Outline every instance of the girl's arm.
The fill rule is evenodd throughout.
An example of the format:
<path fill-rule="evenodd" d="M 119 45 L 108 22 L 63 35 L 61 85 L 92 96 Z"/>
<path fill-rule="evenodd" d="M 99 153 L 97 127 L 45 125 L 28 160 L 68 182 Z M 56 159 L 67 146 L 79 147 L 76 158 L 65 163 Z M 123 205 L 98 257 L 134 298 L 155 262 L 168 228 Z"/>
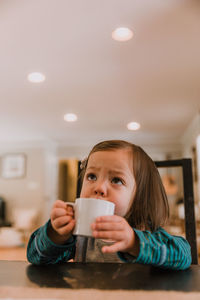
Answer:
<path fill-rule="evenodd" d="M 67 240 L 65 244 L 61 245 L 56 244 L 51 241 L 47 234 L 47 230 L 51 225 L 50 219 L 46 224 L 38 229 L 34 232 L 32 234 L 29 241 L 27 248 L 27 258 L 29 262 L 35 264 L 39 265 L 44 264 L 55 264 L 59 262 L 62 262 L 67 261 L 74 257 L 75 253 L 75 239 L 73 236 Z"/>
<path fill-rule="evenodd" d="M 134 229 L 135 233 L 139 239 L 139 254 L 136 258 L 128 254 L 129 253 L 118 252 L 119 257 L 124 261 L 128 262 L 132 262 L 144 264 L 148 264 L 156 266 L 163 268 L 182 270 L 187 269 L 191 264 L 191 251 L 189 243 L 182 237 L 177 236 L 173 236 L 168 233 L 163 229 L 159 228 L 158 230 L 152 233 L 149 231 L 142 231 Z"/>

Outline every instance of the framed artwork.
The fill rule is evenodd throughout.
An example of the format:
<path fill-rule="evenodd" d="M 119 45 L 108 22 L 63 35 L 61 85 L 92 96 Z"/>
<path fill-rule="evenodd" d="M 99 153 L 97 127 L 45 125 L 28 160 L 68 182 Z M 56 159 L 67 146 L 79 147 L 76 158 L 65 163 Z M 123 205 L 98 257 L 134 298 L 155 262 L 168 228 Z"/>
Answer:
<path fill-rule="evenodd" d="M 25 177 L 26 169 L 26 158 L 25 154 L 19 153 L 15 153 L 11 154 L 6 154 L 1 157 L 1 177 L 5 179 L 8 179 L 21 178 Z"/>

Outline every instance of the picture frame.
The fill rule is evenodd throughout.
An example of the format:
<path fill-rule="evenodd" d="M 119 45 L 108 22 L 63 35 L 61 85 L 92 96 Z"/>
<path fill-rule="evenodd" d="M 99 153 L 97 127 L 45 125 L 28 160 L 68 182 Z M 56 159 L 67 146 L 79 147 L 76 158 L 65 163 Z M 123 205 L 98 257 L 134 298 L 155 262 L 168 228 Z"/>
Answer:
<path fill-rule="evenodd" d="M 22 153 L 10 153 L 3 155 L 1 158 L 1 177 L 5 179 L 11 179 L 24 178 L 26 173 L 26 155 Z"/>

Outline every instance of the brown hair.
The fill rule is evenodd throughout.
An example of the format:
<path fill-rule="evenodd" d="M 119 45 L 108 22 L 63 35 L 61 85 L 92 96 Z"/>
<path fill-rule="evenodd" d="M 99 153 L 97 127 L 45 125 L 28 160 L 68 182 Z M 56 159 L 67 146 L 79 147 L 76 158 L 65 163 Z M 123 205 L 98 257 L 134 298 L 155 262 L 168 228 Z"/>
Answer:
<path fill-rule="evenodd" d="M 87 159 L 84 160 L 82 164 L 82 170 L 81 175 L 82 179 L 83 179 L 87 166 L 88 161 L 91 154 L 95 152 L 102 151 L 110 151 L 120 149 L 131 149 L 133 156 L 133 173 L 135 178 L 136 184 L 136 191 L 133 202 L 130 208 L 125 217 L 130 225 L 138 229 L 142 229 L 154 231 L 165 224 L 169 216 L 169 207 L 167 197 L 162 182 L 160 175 L 153 161 L 146 153 L 142 148 L 134 144 L 121 140 L 109 140 L 98 143 L 94 146 L 90 152 Z"/>

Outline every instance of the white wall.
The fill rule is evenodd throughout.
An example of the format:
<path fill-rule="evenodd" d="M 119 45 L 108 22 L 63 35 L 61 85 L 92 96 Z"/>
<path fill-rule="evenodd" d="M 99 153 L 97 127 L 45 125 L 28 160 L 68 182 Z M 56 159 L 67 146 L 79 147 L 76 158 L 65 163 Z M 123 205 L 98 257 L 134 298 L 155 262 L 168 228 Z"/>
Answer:
<path fill-rule="evenodd" d="M 16 144 L 6 143 L 0 145 L 0 159 L 4 154 L 11 153 L 21 153 L 25 154 L 26 158 L 26 173 L 24 178 L 14 179 L 5 179 L 0 176 L 0 195 L 5 199 L 6 203 L 6 212 L 7 220 L 13 222 L 13 217 L 12 213 L 14 209 L 28 209 L 37 208 L 40 213 L 44 211 L 45 207 L 45 187 L 45 159 L 44 150 L 41 146 L 29 145 L 25 145 L 21 143 Z"/>
<path fill-rule="evenodd" d="M 197 169 L 198 181 L 196 182 L 194 182 L 194 195 L 196 202 L 200 202 L 200 142 L 198 142 L 198 137 L 200 134 L 200 115 L 198 112 L 196 115 L 190 123 L 187 128 L 183 136 L 181 141 L 182 143 L 183 155 L 184 157 L 193 158 L 192 149 L 192 147 L 196 147 L 197 153 Z"/>
<path fill-rule="evenodd" d="M 197 140 L 197 138 L 200 133 L 200 115 L 197 113 L 195 117 L 191 120 L 190 124 L 189 124 L 184 133 L 181 140 L 183 152 L 184 157 L 191 157 L 192 159 L 192 146 L 196 146 Z"/>
<path fill-rule="evenodd" d="M 174 159 L 178 158 L 182 158 L 182 147 L 181 143 L 176 143 L 178 144 L 167 144 L 169 145 L 161 144 L 142 144 L 138 145 L 141 146 L 153 160 L 162 160 L 166 159 L 166 156 L 169 155 Z M 86 157 L 89 153 L 93 146 L 93 145 L 72 146 L 70 146 L 66 144 L 63 144 L 58 146 L 57 150 L 57 154 L 58 158 L 62 159 L 63 158 L 69 158 L 82 159 Z"/>

